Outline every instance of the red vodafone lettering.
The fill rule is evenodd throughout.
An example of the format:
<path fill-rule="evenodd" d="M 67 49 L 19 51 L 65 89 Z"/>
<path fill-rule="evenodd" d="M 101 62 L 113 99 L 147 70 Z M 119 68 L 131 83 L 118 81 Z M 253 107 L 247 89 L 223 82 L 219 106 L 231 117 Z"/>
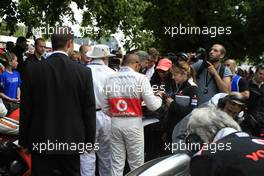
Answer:
<path fill-rule="evenodd" d="M 110 106 L 110 111 L 111 116 L 116 117 L 123 117 L 127 116 L 132 117 L 141 117 L 142 115 L 141 103 L 141 99 L 137 98 L 123 98 L 117 97 L 119 98 L 112 98 L 108 100 L 108 102 Z"/>
<path fill-rule="evenodd" d="M 259 150 L 250 154 L 246 155 L 246 157 L 254 161 L 258 161 L 259 159 L 263 159 L 264 157 L 264 150 Z"/>
<path fill-rule="evenodd" d="M 258 152 L 257 150 L 257 155 L 261 157 L 262 158 L 264 158 L 264 150 L 259 150 Z"/>

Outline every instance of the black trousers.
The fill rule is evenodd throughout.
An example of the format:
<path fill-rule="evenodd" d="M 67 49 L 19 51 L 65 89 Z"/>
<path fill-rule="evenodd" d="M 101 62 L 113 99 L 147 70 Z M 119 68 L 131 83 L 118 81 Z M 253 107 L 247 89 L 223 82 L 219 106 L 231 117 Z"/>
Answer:
<path fill-rule="evenodd" d="M 76 154 L 77 155 L 67 155 L 39 154 L 35 154 L 33 152 L 31 156 L 32 160 L 32 176 L 80 176 L 80 155 Z"/>

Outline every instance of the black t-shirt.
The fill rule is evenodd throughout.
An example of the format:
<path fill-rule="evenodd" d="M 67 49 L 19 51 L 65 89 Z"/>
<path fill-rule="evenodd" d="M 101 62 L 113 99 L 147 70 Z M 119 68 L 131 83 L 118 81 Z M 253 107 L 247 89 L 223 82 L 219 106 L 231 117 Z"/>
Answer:
<path fill-rule="evenodd" d="M 251 80 L 249 83 L 250 96 L 249 98 L 248 105 L 248 109 L 251 114 L 255 114 L 256 112 L 260 112 L 264 113 L 264 85 L 260 86 L 260 87 L 257 85 Z"/>
<path fill-rule="evenodd" d="M 229 135 L 222 139 L 217 142 L 217 146 L 218 150 L 212 149 L 215 147 L 212 147 L 208 150 L 202 152 L 202 155 L 197 156 L 193 157 L 191 161 L 190 170 L 191 176 L 263 176 L 264 170 L 264 140 L 256 137 L 250 136 L 246 133 L 242 132 L 238 132 Z M 220 145 L 223 146 L 220 151 Z"/>
<path fill-rule="evenodd" d="M 168 110 L 168 116 L 167 129 L 166 129 L 169 140 L 171 140 L 171 136 L 174 128 L 176 124 L 188 114 L 195 108 L 197 107 L 198 103 L 198 87 L 191 81 L 186 80 L 183 84 L 181 85 L 177 91 L 176 95 L 173 96 L 174 101 L 170 104 L 170 106 Z M 180 100 L 185 100 L 183 99 L 187 98 L 187 104 L 185 104 Z"/>
<path fill-rule="evenodd" d="M 239 81 L 238 85 L 239 87 L 239 92 L 248 91 L 249 89 L 248 82 L 245 78 L 241 78 Z"/>

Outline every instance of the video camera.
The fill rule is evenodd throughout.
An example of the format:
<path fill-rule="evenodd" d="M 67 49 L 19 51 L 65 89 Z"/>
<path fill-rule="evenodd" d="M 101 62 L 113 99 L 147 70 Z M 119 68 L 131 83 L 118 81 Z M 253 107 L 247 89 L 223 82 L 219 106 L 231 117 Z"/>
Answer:
<path fill-rule="evenodd" d="M 173 61 L 180 61 L 182 60 L 188 62 L 189 60 L 194 63 L 198 61 L 198 60 L 202 60 L 207 61 L 207 53 L 205 49 L 203 48 L 199 48 L 193 53 L 191 53 L 179 52 L 175 54 L 171 52 L 167 54 L 167 57 Z"/>
<path fill-rule="evenodd" d="M 190 58 L 192 62 L 197 62 L 199 60 L 207 61 L 207 53 L 205 49 L 203 48 L 198 48 L 194 54 L 190 56 L 192 57 Z"/>

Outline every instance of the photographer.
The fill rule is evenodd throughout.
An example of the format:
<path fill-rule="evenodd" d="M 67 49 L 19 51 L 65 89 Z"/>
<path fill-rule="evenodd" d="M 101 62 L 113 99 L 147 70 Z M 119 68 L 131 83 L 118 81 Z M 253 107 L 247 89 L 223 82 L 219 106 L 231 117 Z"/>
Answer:
<path fill-rule="evenodd" d="M 165 100 L 168 107 L 169 107 L 168 112 L 168 120 L 166 134 L 167 132 L 167 141 L 171 141 L 171 137 L 174 126 L 183 118 L 188 114 L 196 107 L 198 102 L 197 91 L 197 85 L 190 79 L 192 75 L 191 74 L 191 68 L 189 64 L 185 61 L 181 61 L 174 63 L 171 69 L 171 72 L 173 76 L 173 78 L 177 84 L 177 88 L 178 88 L 174 95 L 175 96 L 170 97 L 168 96 Z"/>
<path fill-rule="evenodd" d="M 230 91 L 231 79 L 232 74 L 229 68 L 225 67 L 221 65 L 221 61 L 224 57 L 226 52 L 225 47 L 219 44 L 214 44 L 211 49 L 211 50 L 209 54 L 208 62 L 205 58 L 202 62 L 202 60 L 200 60 L 194 64 L 192 66 L 196 72 L 196 77 L 198 88 L 198 96 L 201 104 L 207 101 L 216 94 L 222 92 L 229 93 Z"/>

